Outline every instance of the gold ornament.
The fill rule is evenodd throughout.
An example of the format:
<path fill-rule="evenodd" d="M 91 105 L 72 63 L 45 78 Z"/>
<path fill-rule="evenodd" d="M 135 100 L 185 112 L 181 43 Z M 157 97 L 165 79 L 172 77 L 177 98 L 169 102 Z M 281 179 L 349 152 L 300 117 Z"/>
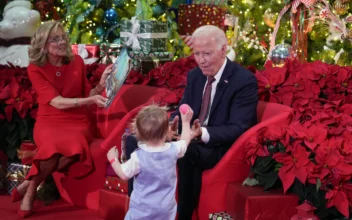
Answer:
<path fill-rule="evenodd" d="M 314 41 L 315 39 L 316 41 L 317 34 L 315 30 L 314 30 L 309 33 L 310 39 Z"/>
<path fill-rule="evenodd" d="M 82 34 L 81 37 L 81 43 L 86 44 L 91 44 L 92 42 L 92 37 L 90 33 L 86 32 Z"/>
<path fill-rule="evenodd" d="M 92 20 L 98 23 L 102 22 L 104 16 L 104 12 L 103 9 L 99 8 L 99 9 L 94 10 L 92 14 Z"/>
<path fill-rule="evenodd" d="M 89 3 L 87 2 L 83 2 L 82 6 L 83 10 L 87 10 L 89 7 Z"/>
<path fill-rule="evenodd" d="M 333 3 L 333 7 L 337 15 L 342 15 L 346 14 L 349 8 L 349 4 L 347 4 L 343 1 L 341 0 L 337 0 Z"/>
<path fill-rule="evenodd" d="M 263 17 L 265 24 L 272 28 L 276 27 L 275 26 L 276 21 L 277 17 L 278 16 L 273 13 L 272 12 L 271 8 L 268 8 L 264 13 Z"/>

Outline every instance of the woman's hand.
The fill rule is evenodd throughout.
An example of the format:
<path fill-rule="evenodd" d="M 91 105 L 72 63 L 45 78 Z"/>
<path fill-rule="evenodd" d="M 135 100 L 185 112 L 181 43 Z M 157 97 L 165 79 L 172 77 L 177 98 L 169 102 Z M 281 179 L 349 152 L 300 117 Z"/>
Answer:
<path fill-rule="evenodd" d="M 106 105 L 106 103 L 108 99 L 100 95 L 96 95 L 88 97 L 91 99 L 92 103 L 93 103 L 99 106 L 100 107 L 105 107 Z"/>
<path fill-rule="evenodd" d="M 106 80 L 110 73 L 112 72 L 113 64 L 112 64 L 108 66 L 107 66 L 102 75 L 99 83 L 99 88 L 100 86 L 101 90 L 105 88 L 106 82 Z"/>

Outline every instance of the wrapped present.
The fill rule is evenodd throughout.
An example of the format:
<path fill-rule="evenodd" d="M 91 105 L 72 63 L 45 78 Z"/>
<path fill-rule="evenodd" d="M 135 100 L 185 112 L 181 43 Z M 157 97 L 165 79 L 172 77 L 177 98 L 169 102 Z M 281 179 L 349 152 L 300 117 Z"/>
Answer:
<path fill-rule="evenodd" d="M 264 192 L 262 187 L 243 186 L 239 183 L 232 183 L 228 185 L 227 192 L 227 205 L 226 212 L 230 214 L 234 219 L 251 220 L 264 220 L 268 219 L 283 220 L 290 219 L 296 212 L 296 207 L 298 204 L 299 200 L 298 196 L 291 194 L 284 195 L 283 189 L 266 191 Z"/>
<path fill-rule="evenodd" d="M 152 69 L 159 67 L 159 65 L 164 63 L 167 62 L 172 61 L 173 55 L 171 52 L 155 52 L 135 51 L 131 51 L 130 50 L 129 55 L 132 59 L 133 69 L 145 75 Z"/>
<path fill-rule="evenodd" d="M 225 30 L 224 20 L 225 20 L 226 9 L 218 6 L 194 4 L 191 5 L 181 4 L 179 5 L 178 20 L 178 31 L 180 35 L 191 35 L 198 27 L 209 24 L 214 25 L 224 30 Z"/>
<path fill-rule="evenodd" d="M 101 188 L 100 192 L 99 203 L 99 217 L 109 220 L 124 219 L 129 207 L 129 198 L 127 194 L 123 194 L 115 191 L 106 190 Z"/>
<path fill-rule="evenodd" d="M 13 189 L 23 182 L 25 180 L 25 176 L 26 176 L 31 166 L 24 165 L 15 163 L 9 163 L 7 170 L 6 178 L 7 192 L 9 194 L 11 194 Z"/>
<path fill-rule="evenodd" d="M 105 182 L 104 187 L 105 189 L 115 191 L 126 194 L 128 193 L 128 181 L 123 180 L 117 176 L 113 174 L 112 176 L 106 176 L 105 178 Z"/>
<path fill-rule="evenodd" d="M 122 48 L 123 47 L 119 44 L 110 44 L 105 42 L 100 44 L 100 57 L 99 62 L 105 64 L 110 64 L 115 62 L 119 55 Z"/>
<path fill-rule="evenodd" d="M 81 56 L 85 63 L 86 64 L 91 64 L 95 62 L 99 59 L 100 55 L 100 49 L 98 45 L 84 44 L 74 44 L 71 46 L 73 54 L 75 54 Z"/>
<path fill-rule="evenodd" d="M 166 51 L 166 43 L 168 30 L 167 26 L 167 22 L 158 21 L 150 20 L 137 20 L 135 16 L 130 20 L 122 20 L 120 26 L 120 34 L 121 44 L 132 48 L 132 50 L 143 51 Z"/>
<path fill-rule="evenodd" d="M 233 219 L 230 215 L 225 212 L 217 212 L 219 213 L 215 213 L 209 214 L 209 220 L 233 220 Z"/>
<path fill-rule="evenodd" d="M 19 159 L 21 159 L 22 166 L 23 165 L 31 165 L 35 155 L 36 155 L 37 151 L 37 148 L 35 144 L 30 141 L 23 141 L 19 149 L 17 149 L 17 155 Z"/>

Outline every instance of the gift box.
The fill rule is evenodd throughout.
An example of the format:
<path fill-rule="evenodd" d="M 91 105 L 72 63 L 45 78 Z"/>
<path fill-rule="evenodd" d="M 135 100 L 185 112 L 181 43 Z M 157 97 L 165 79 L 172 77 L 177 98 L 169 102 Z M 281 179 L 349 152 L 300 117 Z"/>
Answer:
<path fill-rule="evenodd" d="M 132 59 L 133 69 L 145 75 L 151 70 L 155 68 L 159 67 L 160 64 L 165 64 L 163 63 L 172 61 L 173 55 L 171 52 L 155 52 L 135 51 L 131 51 L 130 50 L 129 55 Z"/>
<path fill-rule="evenodd" d="M 9 163 L 7 169 L 6 177 L 6 181 L 7 193 L 10 194 L 12 193 L 12 190 L 24 181 L 27 174 L 31 166 L 24 165 L 15 163 Z"/>
<path fill-rule="evenodd" d="M 100 192 L 99 207 L 99 217 L 109 220 L 123 219 L 127 212 L 129 207 L 129 198 L 127 194 L 123 194 L 115 191 L 106 190 L 101 188 Z"/>
<path fill-rule="evenodd" d="M 115 191 L 126 194 L 128 193 L 128 181 L 123 180 L 117 176 L 116 175 L 115 173 L 112 173 L 112 176 L 106 176 L 105 178 L 105 182 L 104 187 L 106 190 L 110 190 Z"/>
<path fill-rule="evenodd" d="M 158 21 L 150 20 L 136 20 L 136 17 L 134 17 L 130 20 L 122 20 L 120 24 L 120 34 L 121 44 L 132 48 L 132 50 L 152 52 L 150 51 L 166 51 L 167 33 L 168 33 L 167 22 Z"/>
<path fill-rule="evenodd" d="M 192 5 L 184 4 L 180 4 L 178 14 L 178 33 L 181 35 L 192 35 L 195 30 L 199 27 L 205 25 L 210 25 L 208 24 L 214 25 L 224 30 L 225 30 L 224 20 L 225 20 L 226 9 L 218 6 L 209 5 L 191 4 Z"/>
<path fill-rule="evenodd" d="M 119 55 L 122 48 L 123 47 L 119 44 L 112 44 L 104 42 L 100 44 L 100 57 L 99 62 L 105 64 L 110 64 L 115 62 Z"/>
<path fill-rule="evenodd" d="M 215 213 L 209 214 L 209 220 L 233 220 L 233 219 L 230 215 L 225 212 L 217 212 L 219 213 Z"/>
<path fill-rule="evenodd" d="M 85 63 L 86 64 L 91 64 L 95 62 L 99 59 L 100 55 L 100 49 L 98 45 L 86 44 L 74 44 L 71 46 L 72 52 L 73 54 L 81 56 Z"/>
<path fill-rule="evenodd" d="M 17 155 L 20 160 L 21 158 L 21 164 L 24 165 L 31 165 L 35 156 L 37 152 L 37 148 L 35 144 L 30 141 L 23 141 L 19 149 L 17 149 Z"/>
<path fill-rule="evenodd" d="M 243 186 L 239 183 L 232 183 L 228 185 L 227 192 L 227 208 L 226 212 L 235 219 L 248 220 L 265 220 L 269 219 L 282 220 L 287 220 L 291 218 L 296 212 L 296 207 L 299 203 L 299 199 L 297 195 L 289 194 L 285 195 L 282 189 L 266 191 L 263 191 L 262 187 Z"/>

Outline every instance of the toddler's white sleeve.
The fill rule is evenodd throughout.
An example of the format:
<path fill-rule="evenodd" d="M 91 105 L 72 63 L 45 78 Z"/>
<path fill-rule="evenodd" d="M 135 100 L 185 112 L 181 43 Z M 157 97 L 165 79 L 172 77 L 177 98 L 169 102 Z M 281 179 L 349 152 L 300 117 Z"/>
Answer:
<path fill-rule="evenodd" d="M 180 140 L 172 143 L 176 146 L 177 151 L 177 155 L 179 159 L 180 158 L 183 157 L 187 149 L 187 146 L 185 141 L 184 140 Z"/>
<path fill-rule="evenodd" d="M 121 168 L 124 174 L 129 178 L 131 178 L 138 174 L 140 172 L 139 161 L 139 160 L 136 153 L 134 151 L 131 155 L 131 158 L 126 162 L 122 164 L 121 163 Z"/>

